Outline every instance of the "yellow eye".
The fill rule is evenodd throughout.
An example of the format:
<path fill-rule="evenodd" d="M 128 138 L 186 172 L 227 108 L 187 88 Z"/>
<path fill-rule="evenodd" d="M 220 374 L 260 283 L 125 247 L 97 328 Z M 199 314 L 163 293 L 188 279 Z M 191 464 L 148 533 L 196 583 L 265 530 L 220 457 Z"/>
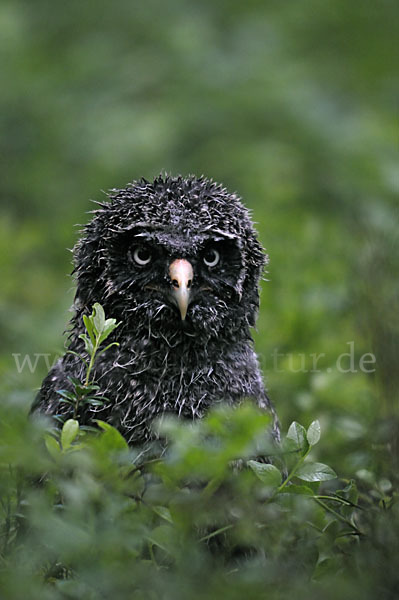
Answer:
<path fill-rule="evenodd" d="M 218 251 L 215 249 L 208 249 L 203 256 L 203 261 L 205 265 L 209 267 L 213 267 L 217 265 L 218 264 L 220 259 L 220 255 Z"/>
<path fill-rule="evenodd" d="M 136 263 L 141 266 L 144 266 L 150 263 L 152 257 L 151 252 L 149 249 L 143 246 L 139 246 L 134 250 L 133 254 L 133 258 Z"/>

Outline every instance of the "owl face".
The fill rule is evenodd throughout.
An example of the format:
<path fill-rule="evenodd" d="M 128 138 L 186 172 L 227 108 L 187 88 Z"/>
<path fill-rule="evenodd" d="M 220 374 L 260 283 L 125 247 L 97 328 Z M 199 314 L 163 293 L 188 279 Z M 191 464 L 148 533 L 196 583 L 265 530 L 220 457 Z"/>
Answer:
<path fill-rule="evenodd" d="M 221 325 L 230 312 L 236 310 L 240 300 L 243 265 L 238 240 L 225 238 L 221 235 L 210 232 L 202 235 L 198 232 L 193 232 L 191 238 L 185 236 L 180 230 L 160 229 L 152 232 L 146 228 L 138 227 L 131 231 L 116 237 L 109 246 L 107 260 L 109 267 L 107 287 L 119 296 L 124 298 L 127 307 L 134 308 L 145 305 L 148 316 L 153 317 L 162 313 L 163 319 L 168 321 L 173 328 L 198 329 L 211 325 Z"/>
<path fill-rule="evenodd" d="M 100 301 L 113 316 L 124 319 L 134 319 L 162 333 L 181 330 L 188 334 L 216 334 L 224 327 L 240 326 L 243 320 L 249 325 L 253 324 L 258 303 L 258 282 L 265 259 L 247 212 L 237 197 L 229 194 L 222 187 L 202 179 L 158 178 L 154 183 L 142 182 L 133 184 L 124 190 L 115 190 L 109 203 L 102 205 L 86 228 L 86 235 L 79 243 L 76 251 L 78 288 L 77 297 L 85 303 Z"/>

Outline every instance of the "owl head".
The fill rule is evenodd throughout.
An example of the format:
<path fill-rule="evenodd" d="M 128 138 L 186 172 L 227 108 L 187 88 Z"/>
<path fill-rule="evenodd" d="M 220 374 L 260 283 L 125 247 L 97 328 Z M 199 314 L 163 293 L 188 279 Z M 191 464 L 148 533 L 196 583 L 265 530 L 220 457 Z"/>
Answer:
<path fill-rule="evenodd" d="M 179 334 L 194 337 L 211 337 L 220 334 L 221 330 L 233 336 L 235 331 L 247 330 L 254 325 L 259 302 L 259 280 L 267 259 L 258 240 L 248 212 L 237 195 L 229 193 L 223 186 L 201 177 L 173 177 L 161 175 L 152 182 L 142 179 L 129 184 L 123 189 L 113 189 L 109 194 L 109 201 L 101 204 L 88 224 L 74 250 L 75 268 L 74 272 L 77 284 L 76 309 L 79 314 L 90 309 L 94 302 L 100 302 L 108 314 L 139 330 L 151 330 L 151 335 L 169 338 Z"/>

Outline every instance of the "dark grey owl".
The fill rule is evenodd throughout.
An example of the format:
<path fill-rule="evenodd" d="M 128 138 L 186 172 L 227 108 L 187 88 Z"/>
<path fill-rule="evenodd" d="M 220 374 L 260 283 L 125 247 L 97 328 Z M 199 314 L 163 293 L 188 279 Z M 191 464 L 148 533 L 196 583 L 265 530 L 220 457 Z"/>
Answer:
<path fill-rule="evenodd" d="M 95 301 L 103 305 L 106 315 L 122 322 L 109 339 L 120 343 L 100 355 L 95 364 L 95 380 L 107 402 L 101 408 L 85 405 L 80 412 L 80 423 L 89 424 L 94 417 L 115 425 L 131 444 L 144 442 L 155 436 L 150 424 L 156 416 L 171 412 L 190 419 L 202 417 L 209 407 L 221 402 L 234 405 L 246 398 L 252 398 L 263 408 L 271 412 L 274 418 L 273 434 L 279 440 L 279 429 L 276 415 L 266 394 L 250 332 L 255 323 L 259 304 L 259 282 L 266 259 L 247 211 L 237 195 L 229 193 L 223 186 L 204 178 L 159 176 L 152 183 L 142 179 L 110 193 L 108 201 L 99 205 L 74 250 L 74 273 L 77 287 L 68 349 L 78 353 L 84 352 L 82 340 L 78 336 L 84 332 L 82 316 L 90 313 Z M 70 388 L 68 375 L 83 379 L 83 365 L 75 355 L 67 353 L 52 369 L 43 382 L 34 408 L 46 413 L 68 415 L 69 406 L 60 404 L 57 390 Z"/>

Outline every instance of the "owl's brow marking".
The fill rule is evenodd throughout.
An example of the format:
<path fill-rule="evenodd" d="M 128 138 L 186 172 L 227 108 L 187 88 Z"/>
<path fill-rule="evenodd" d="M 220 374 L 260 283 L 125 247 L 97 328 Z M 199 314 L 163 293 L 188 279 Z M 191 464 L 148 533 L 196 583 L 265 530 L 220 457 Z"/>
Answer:
<path fill-rule="evenodd" d="M 236 239 L 239 237 L 235 234 L 233 234 L 227 231 L 216 229 L 211 225 L 207 226 L 203 231 L 209 233 L 222 235 L 222 239 L 225 238 L 232 239 Z"/>

